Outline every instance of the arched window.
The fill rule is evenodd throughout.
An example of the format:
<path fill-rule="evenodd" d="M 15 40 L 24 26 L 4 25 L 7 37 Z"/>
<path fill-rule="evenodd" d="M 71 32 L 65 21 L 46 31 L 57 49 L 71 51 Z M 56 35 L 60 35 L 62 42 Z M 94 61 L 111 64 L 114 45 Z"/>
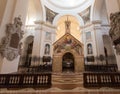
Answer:
<path fill-rule="evenodd" d="M 87 45 L 87 53 L 89 54 L 93 54 L 92 44 L 90 43 L 88 44 Z"/>
<path fill-rule="evenodd" d="M 46 43 L 44 53 L 45 55 L 49 55 L 50 53 L 50 46 L 51 45 L 47 44 Z"/>

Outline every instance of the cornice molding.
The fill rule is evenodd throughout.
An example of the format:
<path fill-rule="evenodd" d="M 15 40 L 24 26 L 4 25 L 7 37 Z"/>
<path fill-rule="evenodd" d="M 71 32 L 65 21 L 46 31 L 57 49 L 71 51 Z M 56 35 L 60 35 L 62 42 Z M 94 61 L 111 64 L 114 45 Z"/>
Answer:
<path fill-rule="evenodd" d="M 97 24 L 101 25 L 101 21 L 99 20 L 95 20 L 97 21 L 93 21 L 88 24 L 85 25 L 80 27 L 82 29 L 95 25 L 99 25 Z"/>
<path fill-rule="evenodd" d="M 52 24 L 44 22 L 45 21 L 35 21 L 34 23 L 38 25 L 42 25 L 50 28 L 56 29 L 56 26 L 53 26 Z"/>

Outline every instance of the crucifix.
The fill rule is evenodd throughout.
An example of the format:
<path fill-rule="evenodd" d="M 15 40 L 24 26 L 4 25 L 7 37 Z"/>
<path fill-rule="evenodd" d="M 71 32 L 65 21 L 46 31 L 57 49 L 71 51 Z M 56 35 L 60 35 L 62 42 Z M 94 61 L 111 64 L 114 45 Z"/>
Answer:
<path fill-rule="evenodd" d="M 70 29 L 71 21 L 68 20 L 68 16 L 67 15 L 67 20 L 65 22 L 65 31 L 66 33 L 70 33 Z"/>

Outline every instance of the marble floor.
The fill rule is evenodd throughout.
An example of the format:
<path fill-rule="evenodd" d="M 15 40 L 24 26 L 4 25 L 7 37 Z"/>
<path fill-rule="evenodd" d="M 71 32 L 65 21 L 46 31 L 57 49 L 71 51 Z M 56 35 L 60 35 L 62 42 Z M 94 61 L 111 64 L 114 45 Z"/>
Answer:
<path fill-rule="evenodd" d="M 39 88 L 35 89 L 31 88 L 20 89 L 12 90 L 4 89 L 0 89 L 0 94 L 120 94 L 120 88 L 111 88 L 107 87 L 97 88 L 84 88 L 83 85 L 83 75 L 81 74 L 68 74 L 70 73 L 66 74 L 66 73 L 64 74 L 53 74 L 52 77 L 52 87 L 50 88 L 45 89 L 43 88 Z"/>

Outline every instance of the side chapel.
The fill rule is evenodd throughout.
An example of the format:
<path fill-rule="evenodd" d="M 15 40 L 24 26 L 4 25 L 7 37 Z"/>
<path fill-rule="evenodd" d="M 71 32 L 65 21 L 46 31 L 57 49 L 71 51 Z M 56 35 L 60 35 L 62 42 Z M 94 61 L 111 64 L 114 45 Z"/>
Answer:
<path fill-rule="evenodd" d="M 71 23 L 68 19 L 68 17 L 66 22 L 65 20 L 65 29 L 66 31 L 64 35 L 53 44 L 53 61 L 52 68 L 53 72 L 71 72 L 69 71 L 76 72 L 82 72 L 84 69 L 84 61 L 83 48 L 83 44 L 73 36 L 70 33 L 70 27 Z"/>

